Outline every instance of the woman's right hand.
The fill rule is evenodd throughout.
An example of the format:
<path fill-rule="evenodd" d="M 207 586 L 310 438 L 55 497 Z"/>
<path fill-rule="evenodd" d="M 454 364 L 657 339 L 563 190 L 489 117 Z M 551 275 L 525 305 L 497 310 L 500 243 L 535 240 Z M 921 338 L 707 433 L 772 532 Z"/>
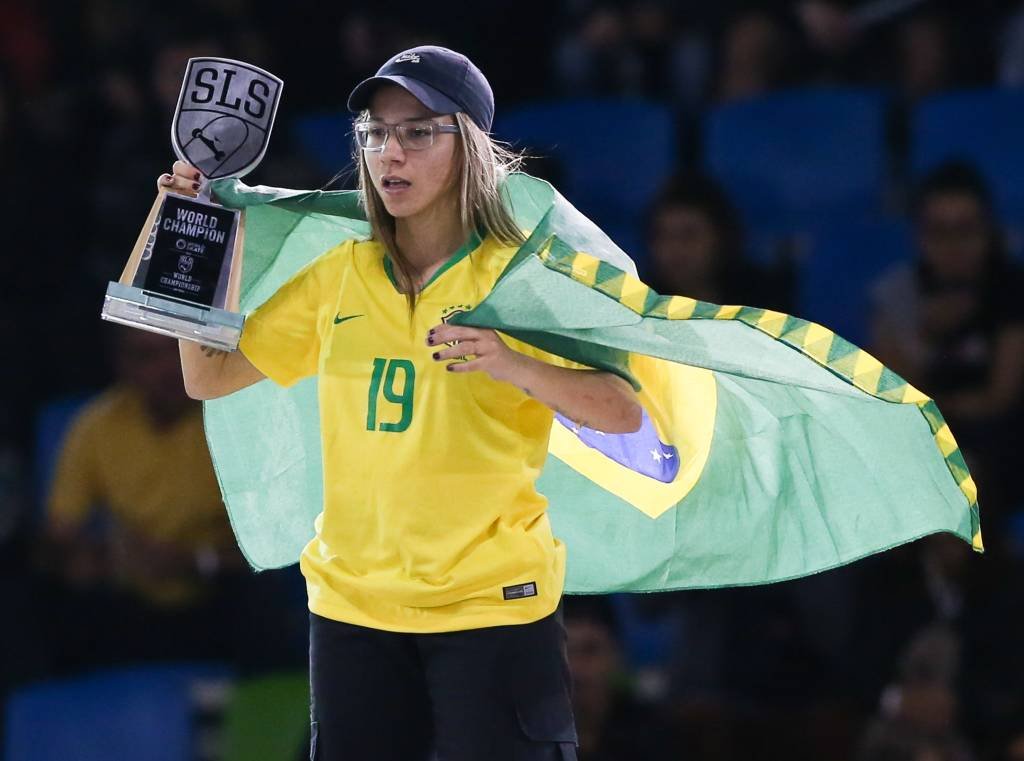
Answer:
<path fill-rule="evenodd" d="M 200 171 L 184 161 L 178 160 L 172 165 L 172 174 L 163 174 L 157 179 L 158 191 L 170 191 L 192 197 L 197 197 L 202 179 Z"/>

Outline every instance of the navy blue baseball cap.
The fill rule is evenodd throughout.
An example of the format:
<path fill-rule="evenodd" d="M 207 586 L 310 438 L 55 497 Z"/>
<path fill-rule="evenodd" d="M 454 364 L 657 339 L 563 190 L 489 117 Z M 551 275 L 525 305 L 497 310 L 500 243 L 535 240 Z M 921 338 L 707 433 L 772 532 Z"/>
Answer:
<path fill-rule="evenodd" d="M 443 47 L 429 45 L 412 48 L 393 57 L 380 68 L 374 77 L 365 80 L 355 87 L 348 99 L 348 109 L 358 113 L 368 107 L 373 94 L 382 84 L 394 84 L 404 88 L 428 108 L 439 114 L 466 113 L 485 133 L 490 131 L 494 114 L 494 99 L 492 89 L 481 71 L 464 55 Z"/>

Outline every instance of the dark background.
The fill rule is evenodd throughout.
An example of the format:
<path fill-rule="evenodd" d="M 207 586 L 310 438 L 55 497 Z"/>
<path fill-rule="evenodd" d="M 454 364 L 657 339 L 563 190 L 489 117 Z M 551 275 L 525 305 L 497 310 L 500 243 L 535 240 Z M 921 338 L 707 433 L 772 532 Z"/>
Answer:
<path fill-rule="evenodd" d="M 11 701 L 47 680 L 73 680 L 134 664 L 91 658 L 75 622 L 102 613 L 77 599 L 48 559 L 46 497 L 60 436 L 41 429 L 48 413 L 115 383 L 111 330 L 98 319 L 106 282 L 117 278 L 155 195 L 155 179 L 173 163 L 169 132 L 185 62 L 197 54 L 236 58 L 268 69 L 286 82 L 266 160 L 245 181 L 284 187 L 350 187 L 347 93 L 390 55 L 413 45 L 436 42 L 466 53 L 488 75 L 497 100 L 496 135 L 529 152 L 528 170 L 550 179 L 636 259 L 642 276 L 662 292 L 776 308 L 822 322 L 870 350 L 941 403 L 977 477 L 988 553 L 980 557 L 947 537 L 932 538 L 818 577 L 762 588 L 569 601 L 567 610 L 583 759 L 1024 760 L 1024 659 L 1021 654 L 1024 506 L 1018 486 L 1021 379 L 1014 369 L 1022 303 L 1018 264 L 1024 219 L 1020 149 L 1024 104 L 1024 2 L 897 2 L 871 24 L 860 15 L 885 3 L 595 2 L 431 3 L 197 2 L 0 2 L 0 174 L 5 186 L 1 228 L 6 234 L 0 322 L 6 357 L 0 405 L 0 574 L 4 604 L 0 688 Z M 269 658 L 231 652 L 207 685 L 233 685 L 284 669 L 301 674 L 303 634 Z M 229 698 L 222 695 L 190 717 L 195 758 L 219 758 Z M 293 569 L 273 576 L 285 593 L 279 611 L 302 625 L 301 587 Z M 58 698 L 45 710 L 56 728 L 73 707 Z M 986 258 L 971 264 L 974 239 Z M 954 209 L 935 197 L 967 203 Z"/>

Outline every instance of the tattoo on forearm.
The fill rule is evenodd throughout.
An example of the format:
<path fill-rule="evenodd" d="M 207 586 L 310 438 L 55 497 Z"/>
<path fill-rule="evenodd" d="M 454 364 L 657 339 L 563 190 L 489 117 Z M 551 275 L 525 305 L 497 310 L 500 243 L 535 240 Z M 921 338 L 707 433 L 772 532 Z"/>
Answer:
<path fill-rule="evenodd" d="M 206 356 L 210 358 L 215 356 L 224 355 L 228 353 L 205 345 L 200 347 L 202 353 Z"/>

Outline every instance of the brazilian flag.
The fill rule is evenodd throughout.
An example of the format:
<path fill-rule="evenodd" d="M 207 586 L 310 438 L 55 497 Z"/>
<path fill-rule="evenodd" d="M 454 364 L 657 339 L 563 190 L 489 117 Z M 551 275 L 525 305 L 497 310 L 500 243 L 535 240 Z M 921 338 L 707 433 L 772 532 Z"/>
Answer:
<path fill-rule="evenodd" d="M 567 593 L 666 590 L 770 583 L 823 571 L 937 532 L 950 532 L 982 551 L 976 487 L 952 434 L 934 402 L 868 354 L 822 326 L 780 312 L 659 295 L 639 280 L 630 258 L 548 184 L 520 173 L 507 180 L 504 193 L 519 224 L 531 234 L 482 303 L 452 319 L 456 324 L 495 329 L 555 354 L 632 378 L 644 411 L 642 427 L 633 434 L 604 434 L 556 417 L 539 489 L 548 499 L 553 532 L 568 545 Z M 286 390 L 265 382 L 206 404 L 206 429 L 214 463 L 240 547 L 256 569 L 293 564 L 313 534 L 313 520 L 322 508 L 322 476 L 315 377 Z M 216 198 L 229 207 L 245 209 L 246 226 L 241 309 L 255 309 L 302 266 L 343 239 L 370 235 L 355 192 L 286 191 L 225 180 L 213 185 Z"/>

